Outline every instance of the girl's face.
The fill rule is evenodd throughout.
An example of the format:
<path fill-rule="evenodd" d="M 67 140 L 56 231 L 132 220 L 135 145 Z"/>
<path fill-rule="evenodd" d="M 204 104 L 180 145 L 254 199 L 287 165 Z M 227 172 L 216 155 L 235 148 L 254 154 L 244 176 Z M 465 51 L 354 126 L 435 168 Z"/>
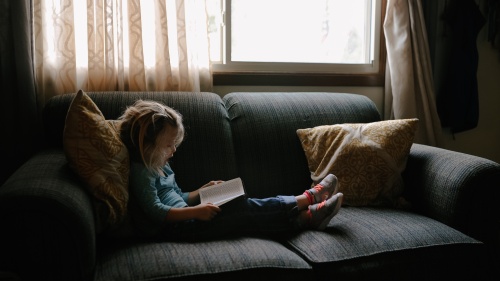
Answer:
<path fill-rule="evenodd" d="M 157 142 L 158 140 L 157 147 L 159 151 L 159 157 L 158 159 L 161 165 L 162 166 L 166 165 L 169 159 L 173 157 L 173 155 L 176 151 L 176 142 L 178 133 L 178 129 L 167 126 L 163 131 L 158 137 Z"/>

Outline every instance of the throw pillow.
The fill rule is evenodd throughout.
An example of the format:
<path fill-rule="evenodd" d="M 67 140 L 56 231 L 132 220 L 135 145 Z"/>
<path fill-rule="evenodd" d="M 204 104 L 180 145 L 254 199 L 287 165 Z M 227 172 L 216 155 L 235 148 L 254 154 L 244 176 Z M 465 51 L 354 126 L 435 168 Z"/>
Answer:
<path fill-rule="evenodd" d="M 300 140 L 306 156 L 313 184 L 317 183 L 329 173 L 335 174 L 338 179 L 339 191 L 344 194 L 344 204 L 355 206 L 387 206 L 404 207 L 408 203 L 402 198 L 403 188 L 401 173 L 406 168 L 406 160 L 413 142 L 419 119 L 400 119 L 366 123 L 360 123 L 329 125 L 297 130 L 297 134 Z"/>
<path fill-rule="evenodd" d="M 106 120 L 102 113 L 86 93 L 80 90 L 73 99 L 66 116 L 63 138 L 64 150 L 70 166 L 86 184 L 89 191 L 93 196 L 98 222 L 102 228 L 111 226 L 121 221 L 127 212 L 128 194 L 129 158 L 127 149 L 120 139 L 119 128 L 119 121 L 113 120 Z"/>

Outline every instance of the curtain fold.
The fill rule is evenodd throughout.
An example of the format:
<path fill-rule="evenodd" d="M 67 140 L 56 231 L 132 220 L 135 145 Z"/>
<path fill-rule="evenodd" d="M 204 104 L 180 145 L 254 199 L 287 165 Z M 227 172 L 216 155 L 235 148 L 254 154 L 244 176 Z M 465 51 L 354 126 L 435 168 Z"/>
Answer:
<path fill-rule="evenodd" d="M 383 26 L 386 39 L 387 57 L 384 119 L 418 118 L 420 122 L 415 139 L 416 143 L 438 146 L 441 142 L 442 132 L 436 108 L 432 71 L 426 32 L 422 9 L 420 0 L 388 0 L 385 20 Z"/>
<path fill-rule="evenodd" d="M 23 163 L 36 151 L 40 144 L 38 142 L 41 125 L 39 112 L 37 108 L 37 100 L 35 92 L 34 75 L 32 62 L 31 17 L 31 1 L 27 0 L 12 1 L 8 0 L 0 0 L 0 80 L 2 100 L 0 107 L 0 126 L 2 134 L 0 145 L 3 167 L 0 171 L 0 185 Z"/>
<path fill-rule="evenodd" d="M 43 102 L 53 96 L 79 90 L 94 91 L 104 90 L 179 91 L 212 91 L 211 67 L 209 58 L 208 31 L 205 1 L 187 0 L 122 0 L 62 1 L 52 1 L 34 0 L 35 71 L 39 97 Z"/>

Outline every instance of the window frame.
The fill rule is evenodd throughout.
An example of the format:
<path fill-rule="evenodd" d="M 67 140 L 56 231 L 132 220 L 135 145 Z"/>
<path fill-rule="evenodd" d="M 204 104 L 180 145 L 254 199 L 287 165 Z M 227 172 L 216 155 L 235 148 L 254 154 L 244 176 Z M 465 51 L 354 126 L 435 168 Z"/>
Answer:
<path fill-rule="evenodd" d="M 383 86 L 385 82 L 386 50 L 385 41 L 385 37 L 383 29 L 383 23 L 385 19 L 387 0 L 381 0 L 380 34 L 378 58 L 379 62 L 378 72 L 369 73 L 344 73 L 300 72 L 274 71 L 245 71 L 213 70 L 213 82 L 214 86 L 239 86 L 243 85 L 254 86 Z"/>

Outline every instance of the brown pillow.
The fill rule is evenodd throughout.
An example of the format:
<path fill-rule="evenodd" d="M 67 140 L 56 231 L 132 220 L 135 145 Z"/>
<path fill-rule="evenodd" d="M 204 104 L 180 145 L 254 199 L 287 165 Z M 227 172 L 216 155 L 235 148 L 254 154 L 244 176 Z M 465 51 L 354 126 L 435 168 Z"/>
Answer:
<path fill-rule="evenodd" d="M 406 168 L 406 160 L 413 142 L 419 119 L 401 119 L 367 123 L 362 123 L 327 125 L 297 130 L 297 134 L 304 149 L 312 179 L 315 184 L 329 173 L 335 174 L 338 179 L 339 189 L 344 195 L 344 203 L 353 206 L 390 206 L 401 207 L 406 205 L 406 201 L 401 196 L 404 188 L 401 173 Z"/>
<path fill-rule="evenodd" d="M 97 217 L 102 227 L 110 226 L 119 222 L 123 219 L 127 211 L 128 193 L 129 158 L 127 149 L 120 139 L 119 130 L 119 121 L 113 120 L 106 120 L 99 109 L 86 93 L 80 90 L 72 101 L 67 114 L 63 137 L 64 150 L 70 166 L 86 184 L 89 191 L 93 196 Z"/>

